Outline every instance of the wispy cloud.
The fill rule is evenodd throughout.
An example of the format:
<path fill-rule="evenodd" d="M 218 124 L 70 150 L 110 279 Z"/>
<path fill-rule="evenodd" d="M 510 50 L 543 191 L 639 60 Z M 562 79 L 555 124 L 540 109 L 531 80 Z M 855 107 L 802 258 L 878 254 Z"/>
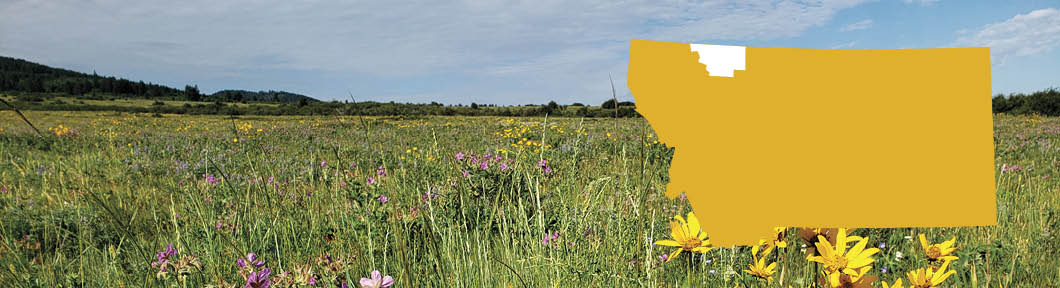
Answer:
<path fill-rule="evenodd" d="M 846 49 L 851 48 L 855 46 L 857 42 L 855 41 L 850 41 L 852 42 L 843 43 L 831 46 L 829 49 Z"/>
<path fill-rule="evenodd" d="M 940 1 L 941 0 L 903 0 L 904 3 L 909 4 L 918 4 L 923 6 L 927 6 L 931 5 Z"/>
<path fill-rule="evenodd" d="M 851 31 L 862 30 L 870 28 L 873 26 L 873 20 L 869 19 L 865 19 L 857 22 L 851 23 L 840 28 L 839 32 L 846 32 Z"/>
<path fill-rule="evenodd" d="M 1034 55 L 1051 51 L 1060 45 L 1060 10 L 1052 8 L 1031 11 L 1026 14 L 1020 14 L 1002 22 L 986 25 L 981 28 L 961 37 L 955 42 L 953 46 L 983 46 L 990 47 L 992 56 L 996 62 L 1003 63 L 1007 57 Z"/>

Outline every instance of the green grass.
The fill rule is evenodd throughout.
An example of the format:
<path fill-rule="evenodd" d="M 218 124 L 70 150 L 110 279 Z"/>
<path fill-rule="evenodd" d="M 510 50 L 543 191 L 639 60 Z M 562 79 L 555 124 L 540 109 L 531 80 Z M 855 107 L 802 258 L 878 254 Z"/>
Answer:
<path fill-rule="evenodd" d="M 25 115 L 43 130 L 61 125 L 74 129 L 72 135 L 37 137 L 10 111 L 0 112 L 0 180 L 0 248 L 0 280 L 4 285 L 37 287 L 242 286 L 244 281 L 235 260 L 253 251 L 266 261 L 275 282 L 281 270 L 289 272 L 288 281 L 308 274 L 330 283 L 343 278 L 353 286 L 375 268 L 396 279 L 395 287 L 609 287 L 614 286 L 687 287 L 782 287 L 805 287 L 813 281 L 814 266 L 804 259 L 794 228 L 789 229 L 788 247 L 779 251 L 778 273 L 770 283 L 740 272 L 751 262 L 750 248 L 719 248 L 704 254 L 684 254 L 663 265 L 657 257 L 672 250 L 651 243 L 669 237 L 669 218 L 689 211 L 686 201 L 663 197 L 672 150 L 657 142 L 644 119 L 620 119 L 461 117 L 241 117 L 164 115 L 160 118 L 134 114 L 30 111 Z M 934 243 L 957 236 L 959 260 L 950 266 L 958 273 L 945 282 L 945 287 L 1056 287 L 1060 281 L 1058 168 L 1060 152 L 1060 118 L 995 116 L 998 226 L 916 229 L 856 229 L 853 234 L 870 237 L 872 246 L 885 243 L 871 273 L 888 282 L 926 264 L 915 235 L 925 233 Z M 190 268 L 183 281 L 173 273 L 160 278 L 151 263 L 166 244 L 173 244 L 180 256 L 195 255 L 202 268 Z M 496 161 L 486 170 L 455 158 L 456 153 L 501 155 L 510 166 L 502 171 Z M 542 246 L 543 235 L 556 232 L 560 238 Z M 1018 172 L 1000 173 L 1002 165 L 1021 165 Z M 207 183 L 202 174 L 222 178 L 220 184 Z M 552 174 L 546 174 L 537 162 L 546 159 Z M 377 173 L 381 165 L 388 176 Z"/>

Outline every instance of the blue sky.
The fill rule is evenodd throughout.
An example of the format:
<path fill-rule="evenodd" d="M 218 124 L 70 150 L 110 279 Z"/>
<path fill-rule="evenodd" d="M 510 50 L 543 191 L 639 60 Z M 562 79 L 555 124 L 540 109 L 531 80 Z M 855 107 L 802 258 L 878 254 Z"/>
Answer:
<path fill-rule="evenodd" d="M 597 104 L 611 97 L 607 74 L 613 74 L 620 99 L 633 100 L 625 86 L 629 39 L 635 39 L 745 46 L 840 49 L 877 49 L 991 46 L 994 93 L 1030 92 L 1060 85 L 1060 1 L 872 1 L 850 0 L 824 1 L 581 1 L 572 4 L 565 1 L 377 1 L 373 2 L 299 1 L 280 2 L 191 0 L 187 1 L 42 1 L 0 0 L 0 54 L 54 66 L 181 87 L 190 83 L 209 93 L 220 89 L 285 90 L 324 99 L 348 100 L 350 92 L 358 101 L 525 104 L 555 101 L 565 104 L 576 102 Z"/>

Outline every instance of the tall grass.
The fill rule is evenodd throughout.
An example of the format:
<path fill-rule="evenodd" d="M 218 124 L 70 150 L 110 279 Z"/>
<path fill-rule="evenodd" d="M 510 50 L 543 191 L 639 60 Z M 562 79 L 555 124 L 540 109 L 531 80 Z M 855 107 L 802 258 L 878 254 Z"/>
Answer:
<path fill-rule="evenodd" d="M 319 278 L 344 279 L 352 286 L 374 269 L 393 276 L 398 287 L 568 287 L 575 286 L 806 287 L 815 278 L 795 236 L 789 236 L 789 247 L 778 251 L 781 270 L 773 282 L 761 281 L 741 272 L 751 262 L 748 247 L 716 249 L 705 254 L 684 254 L 665 264 L 657 258 L 671 251 L 651 243 L 669 237 L 669 218 L 690 210 L 687 201 L 663 197 L 672 150 L 656 142 L 644 119 L 518 118 L 484 117 L 327 117 L 144 116 L 131 114 L 33 111 L 25 115 L 40 127 L 72 126 L 74 133 L 38 138 L 11 112 L 0 113 L 0 187 L 8 189 L 0 194 L 0 280 L 6 285 L 37 287 L 78 286 L 90 287 L 244 285 L 236 260 L 252 252 L 262 257 L 275 276 L 310 266 Z M 858 229 L 852 233 L 872 238 L 872 245 L 885 244 L 872 272 L 888 282 L 922 266 L 924 255 L 915 239 L 920 232 L 936 242 L 957 236 L 960 260 L 950 266 L 959 272 L 946 285 L 956 287 L 1055 287 L 1060 277 L 1057 175 L 1060 118 L 999 115 L 996 119 L 998 226 L 916 229 Z M 195 255 L 202 265 L 182 280 L 156 277 L 155 253 L 172 243 L 181 255 Z M 456 158 L 456 154 L 502 155 L 486 169 Z M 345 264 L 331 272 L 317 262 L 325 254 Z M 1001 165 L 1021 167 L 1001 173 Z M 546 234 L 560 237 L 543 244 Z M 538 164 L 546 159 L 550 174 Z M 211 184 L 203 174 L 221 180 Z"/>

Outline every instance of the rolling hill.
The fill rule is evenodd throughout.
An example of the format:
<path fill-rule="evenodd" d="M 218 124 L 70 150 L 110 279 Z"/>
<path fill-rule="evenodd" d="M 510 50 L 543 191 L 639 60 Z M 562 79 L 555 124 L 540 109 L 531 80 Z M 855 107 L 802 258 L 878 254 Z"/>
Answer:
<path fill-rule="evenodd" d="M 256 92 L 241 90 L 224 90 L 208 95 L 200 95 L 196 86 L 188 86 L 182 90 L 158 84 L 135 81 L 125 79 L 78 72 L 60 68 L 56 68 L 20 59 L 0 56 L 0 92 L 13 92 L 71 96 L 90 99 L 95 98 L 121 99 L 181 100 L 202 101 L 243 102 L 297 103 L 304 99 L 309 102 L 318 102 L 318 100 L 308 96 L 282 91 L 262 91 Z"/>

